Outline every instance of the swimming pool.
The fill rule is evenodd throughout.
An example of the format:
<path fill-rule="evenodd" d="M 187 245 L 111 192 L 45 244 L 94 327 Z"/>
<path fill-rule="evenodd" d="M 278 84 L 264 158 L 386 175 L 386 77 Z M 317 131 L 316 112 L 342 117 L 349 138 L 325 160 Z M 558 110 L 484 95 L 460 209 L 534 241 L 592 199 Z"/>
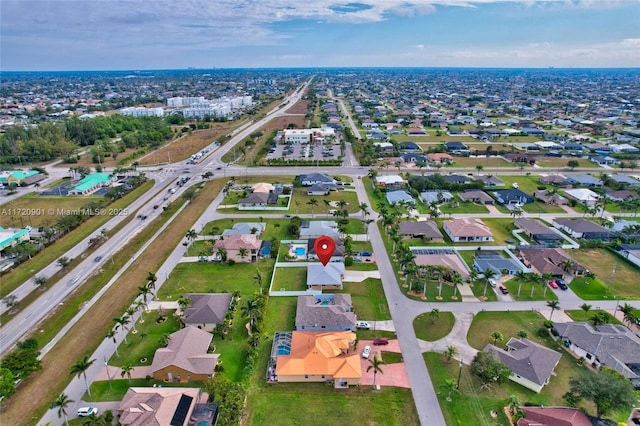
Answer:
<path fill-rule="evenodd" d="M 295 252 L 296 256 L 304 256 L 306 252 L 306 249 L 303 247 L 296 247 Z"/>
<path fill-rule="evenodd" d="M 327 306 L 331 304 L 331 302 L 329 300 L 325 300 L 321 302 L 320 305 L 323 306 Z"/>

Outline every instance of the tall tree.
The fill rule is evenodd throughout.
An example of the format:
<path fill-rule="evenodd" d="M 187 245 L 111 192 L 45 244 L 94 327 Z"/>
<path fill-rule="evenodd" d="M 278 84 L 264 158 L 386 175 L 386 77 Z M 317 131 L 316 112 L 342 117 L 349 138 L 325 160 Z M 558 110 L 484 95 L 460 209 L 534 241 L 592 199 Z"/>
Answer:
<path fill-rule="evenodd" d="M 456 347 L 454 346 L 448 346 L 444 352 L 444 354 L 446 358 L 447 363 L 450 363 L 453 357 L 455 357 L 458 353 L 458 351 Z"/>
<path fill-rule="evenodd" d="M 238 251 L 239 255 L 242 260 L 244 260 L 244 258 L 248 256 L 249 252 L 247 248 L 243 247 L 241 247 Z"/>
<path fill-rule="evenodd" d="M 67 410 L 68 406 L 75 401 L 71 399 L 65 394 L 61 393 L 51 405 L 50 408 L 53 409 L 57 409 L 57 414 L 59 418 L 64 417 L 66 426 L 69 425 L 68 421 Z"/>
<path fill-rule="evenodd" d="M 591 401 L 595 404 L 597 412 L 597 417 L 600 418 L 613 410 L 630 409 L 636 401 L 636 397 L 630 381 L 621 374 L 609 367 L 602 367 L 598 373 L 594 373 L 589 371 L 583 371 L 578 376 L 574 376 L 570 378 L 569 382 L 572 393 Z"/>
<path fill-rule="evenodd" d="M 373 369 L 374 377 L 373 385 L 375 388 L 376 384 L 376 380 L 377 374 L 378 372 L 382 374 L 383 374 L 383 372 L 381 366 L 386 364 L 383 360 L 376 355 L 374 355 L 373 359 L 369 359 L 369 361 L 370 365 L 368 366 L 366 371 L 368 372 Z"/>
<path fill-rule="evenodd" d="M 314 216 L 314 207 L 318 205 L 318 203 L 317 199 L 313 198 L 312 198 L 306 203 L 311 206 L 311 213 L 312 219 Z"/>
<path fill-rule="evenodd" d="M 90 359 L 89 355 L 86 355 L 78 361 L 72 365 L 70 372 L 71 375 L 76 375 L 79 379 L 81 375 L 84 379 L 85 384 L 88 395 L 91 396 L 90 388 L 87 379 L 86 372 L 91 366 L 95 361 L 95 359 L 91 360 Z"/>
<path fill-rule="evenodd" d="M 586 320 L 588 312 L 591 310 L 592 306 L 592 305 L 585 303 L 583 303 L 580 307 L 584 312 L 584 319 Z"/>
<path fill-rule="evenodd" d="M 494 346 L 498 341 L 503 341 L 504 338 L 501 332 L 497 330 L 496 330 L 492 332 L 490 337 L 493 341 Z"/>
<path fill-rule="evenodd" d="M 552 316 L 555 310 L 560 310 L 560 308 L 559 301 L 555 300 L 547 300 L 546 305 L 547 307 L 551 308 L 551 311 L 549 319 L 550 321 L 552 318 Z"/>
<path fill-rule="evenodd" d="M 117 357 L 119 357 L 117 341 L 116 336 L 116 332 L 113 328 L 109 330 L 105 336 L 105 338 L 113 340 L 115 352 Z"/>
<path fill-rule="evenodd" d="M 123 379 L 126 375 L 130 384 L 131 381 L 131 374 L 135 367 L 134 367 L 128 363 L 121 367 L 121 376 Z"/>
<path fill-rule="evenodd" d="M 430 312 L 430 317 L 433 325 L 439 318 L 440 313 L 439 309 L 433 308 Z"/>
<path fill-rule="evenodd" d="M 254 277 L 254 282 L 257 286 L 259 289 L 259 294 L 262 294 L 263 288 L 263 277 L 259 269 L 256 269 L 256 271 Z"/>
<path fill-rule="evenodd" d="M 471 364 L 471 371 L 481 379 L 482 383 L 481 389 L 489 387 L 496 383 L 500 384 L 507 381 L 512 371 L 504 364 L 494 359 L 491 353 L 479 351 L 477 354 Z"/>

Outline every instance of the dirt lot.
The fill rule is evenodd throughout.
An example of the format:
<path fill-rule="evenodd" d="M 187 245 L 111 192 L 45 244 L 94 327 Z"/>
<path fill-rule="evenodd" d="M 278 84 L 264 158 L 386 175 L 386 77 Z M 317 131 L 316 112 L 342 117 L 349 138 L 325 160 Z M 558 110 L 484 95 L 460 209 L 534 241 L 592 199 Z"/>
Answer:
<path fill-rule="evenodd" d="M 308 107 L 309 101 L 307 100 L 301 100 L 286 110 L 287 113 L 294 114 L 306 114 L 308 111 Z"/>

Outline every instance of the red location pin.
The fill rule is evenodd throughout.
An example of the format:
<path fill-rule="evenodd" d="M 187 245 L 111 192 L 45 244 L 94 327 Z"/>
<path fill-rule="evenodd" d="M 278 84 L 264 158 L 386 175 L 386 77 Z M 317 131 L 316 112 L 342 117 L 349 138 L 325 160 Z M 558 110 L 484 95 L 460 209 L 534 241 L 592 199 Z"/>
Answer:
<path fill-rule="evenodd" d="M 314 244 L 314 249 L 318 257 L 324 266 L 329 262 L 335 251 L 336 247 L 334 240 L 330 237 L 326 236 L 321 236 L 317 238 Z"/>

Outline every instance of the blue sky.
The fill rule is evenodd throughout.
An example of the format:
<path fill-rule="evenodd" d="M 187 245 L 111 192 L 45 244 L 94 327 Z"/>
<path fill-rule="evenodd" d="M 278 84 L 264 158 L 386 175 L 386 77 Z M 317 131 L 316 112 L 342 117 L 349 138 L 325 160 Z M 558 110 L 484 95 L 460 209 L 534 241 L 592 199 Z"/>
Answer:
<path fill-rule="evenodd" d="M 535 0 L 515 1 L 493 0 L 363 0 L 355 2 L 328 0 L 89 0 L 0 0 L 0 70 L 61 70 L 266 67 L 418 66 L 423 67 L 640 67 L 640 0 Z"/>

